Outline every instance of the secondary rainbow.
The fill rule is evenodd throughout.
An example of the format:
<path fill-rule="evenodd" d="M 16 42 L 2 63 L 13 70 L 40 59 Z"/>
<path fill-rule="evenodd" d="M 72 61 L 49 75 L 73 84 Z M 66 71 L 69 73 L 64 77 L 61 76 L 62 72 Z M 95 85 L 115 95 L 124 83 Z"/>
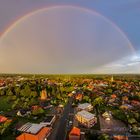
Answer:
<path fill-rule="evenodd" d="M 38 9 L 34 10 L 31 12 L 30 12 L 27 14 L 19 18 L 14 22 L 7 27 L 5 31 L 1 33 L 0 37 L 0 41 L 2 41 L 7 35 L 10 31 L 16 27 L 16 25 L 20 24 L 20 22 L 24 21 L 24 20 L 33 15 L 40 12 L 46 11 L 51 9 L 62 8 L 72 8 L 76 9 L 75 8 L 88 13 L 94 15 L 102 17 L 105 21 L 112 25 L 118 32 L 120 32 L 123 37 L 127 40 L 129 49 L 130 49 L 135 56 L 136 53 L 135 49 L 132 44 L 127 37 L 123 31 L 113 22 L 105 17 L 99 13 L 93 10 L 82 7 L 70 5 L 56 5 L 58 6 L 53 6 L 45 7 Z"/>

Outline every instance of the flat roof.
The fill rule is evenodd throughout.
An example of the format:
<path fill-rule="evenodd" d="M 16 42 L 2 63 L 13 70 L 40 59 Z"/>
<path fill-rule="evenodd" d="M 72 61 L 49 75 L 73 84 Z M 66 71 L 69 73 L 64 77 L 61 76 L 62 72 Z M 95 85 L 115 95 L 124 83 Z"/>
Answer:
<path fill-rule="evenodd" d="M 77 113 L 77 115 L 79 115 L 83 117 L 87 120 L 91 120 L 91 119 L 95 118 L 95 114 L 93 114 L 87 111 L 83 110 Z"/>
<path fill-rule="evenodd" d="M 85 109 L 92 106 L 90 103 L 82 103 L 84 104 L 80 104 L 79 103 L 78 108 L 83 109 Z"/>
<path fill-rule="evenodd" d="M 45 125 L 41 124 L 27 123 L 25 124 L 18 129 L 19 131 L 33 134 L 37 134 Z"/>

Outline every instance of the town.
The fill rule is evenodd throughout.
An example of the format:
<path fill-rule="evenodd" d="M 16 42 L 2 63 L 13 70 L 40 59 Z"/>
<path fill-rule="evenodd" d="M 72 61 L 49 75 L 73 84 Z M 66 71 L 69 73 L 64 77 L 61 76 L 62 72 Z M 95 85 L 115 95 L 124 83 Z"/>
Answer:
<path fill-rule="evenodd" d="M 4 75 L 0 75 L 0 140 L 94 140 L 139 140 L 140 138 L 140 75 L 17 75 Z"/>

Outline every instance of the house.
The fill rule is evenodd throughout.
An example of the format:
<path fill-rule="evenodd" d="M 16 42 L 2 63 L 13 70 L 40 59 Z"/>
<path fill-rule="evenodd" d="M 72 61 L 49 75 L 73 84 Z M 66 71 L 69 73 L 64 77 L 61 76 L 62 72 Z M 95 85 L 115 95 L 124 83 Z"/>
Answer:
<path fill-rule="evenodd" d="M 68 96 L 68 97 L 72 97 L 73 95 L 73 93 L 69 93 Z"/>
<path fill-rule="evenodd" d="M 69 140 L 80 140 L 80 129 L 76 127 L 73 127 L 69 134 Z"/>
<path fill-rule="evenodd" d="M 127 102 L 128 101 L 128 97 L 127 96 L 123 96 L 122 99 L 122 100 Z"/>
<path fill-rule="evenodd" d="M 75 95 L 75 99 L 81 101 L 83 98 L 83 94 L 82 93 L 78 93 Z"/>
<path fill-rule="evenodd" d="M 9 119 L 4 116 L 0 116 L 0 123 L 3 123 L 7 121 Z"/>
<path fill-rule="evenodd" d="M 32 111 L 40 109 L 41 107 L 37 105 L 33 106 L 32 107 Z"/>
<path fill-rule="evenodd" d="M 111 113 L 106 111 L 106 112 L 103 113 L 102 116 L 105 120 L 109 121 L 110 120 L 112 116 Z"/>
<path fill-rule="evenodd" d="M 96 122 L 97 124 L 97 119 L 94 114 L 91 113 L 84 110 L 83 110 L 79 112 L 75 115 L 75 117 L 79 123 L 80 123 L 84 126 L 88 128 L 90 128 L 95 125 Z"/>
<path fill-rule="evenodd" d="M 75 89 L 73 92 L 72 90 L 72 94 L 76 94 L 76 93 Z"/>
<path fill-rule="evenodd" d="M 5 85 L 5 81 L 4 80 L 0 80 L 0 87 L 4 86 Z"/>
<path fill-rule="evenodd" d="M 17 116 L 23 117 L 29 115 L 31 115 L 31 111 L 20 110 L 17 112 Z"/>
<path fill-rule="evenodd" d="M 131 105 L 136 106 L 140 106 L 140 102 L 136 100 L 132 100 L 131 103 Z"/>
<path fill-rule="evenodd" d="M 128 137 L 126 136 L 118 135 L 114 135 L 113 138 L 113 140 L 128 140 Z"/>
<path fill-rule="evenodd" d="M 120 109 L 129 110 L 127 109 L 132 109 L 134 107 L 128 104 L 124 104 L 120 106 Z"/>
<path fill-rule="evenodd" d="M 77 108 L 79 111 L 84 110 L 88 111 L 92 111 L 93 110 L 93 106 L 89 103 L 82 103 L 84 104 L 79 104 Z"/>
<path fill-rule="evenodd" d="M 116 94 L 112 94 L 111 97 L 111 98 L 116 99 L 117 98 Z"/>
<path fill-rule="evenodd" d="M 47 140 L 48 136 L 49 137 L 51 130 L 51 128 L 49 127 L 44 127 L 44 125 L 39 124 L 35 124 L 27 123 L 26 124 L 22 126 L 22 127 L 18 129 L 19 131 L 24 132 L 15 139 L 18 140 Z"/>
<path fill-rule="evenodd" d="M 27 112 L 25 112 L 21 110 L 20 109 L 17 113 L 17 116 L 24 117 L 26 113 Z"/>
<path fill-rule="evenodd" d="M 46 116 L 44 121 L 39 124 L 42 124 L 46 126 L 52 126 L 54 123 L 56 119 L 56 116 L 54 115 L 50 115 Z"/>

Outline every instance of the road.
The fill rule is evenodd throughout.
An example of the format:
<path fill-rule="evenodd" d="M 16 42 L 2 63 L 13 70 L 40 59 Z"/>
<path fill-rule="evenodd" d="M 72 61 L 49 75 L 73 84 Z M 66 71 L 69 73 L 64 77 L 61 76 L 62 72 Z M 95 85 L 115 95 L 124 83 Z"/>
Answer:
<path fill-rule="evenodd" d="M 59 121 L 60 121 L 56 135 L 55 139 L 57 140 L 57 139 L 61 140 L 65 140 L 66 135 L 67 131 L 66 127 L 67 121 L 69 118 L 69 113 L 71 112 L 72 108 L 72 106 L 73 98 L 69 98 L 67 105 L 65 106 L 63 114 Z"/>

